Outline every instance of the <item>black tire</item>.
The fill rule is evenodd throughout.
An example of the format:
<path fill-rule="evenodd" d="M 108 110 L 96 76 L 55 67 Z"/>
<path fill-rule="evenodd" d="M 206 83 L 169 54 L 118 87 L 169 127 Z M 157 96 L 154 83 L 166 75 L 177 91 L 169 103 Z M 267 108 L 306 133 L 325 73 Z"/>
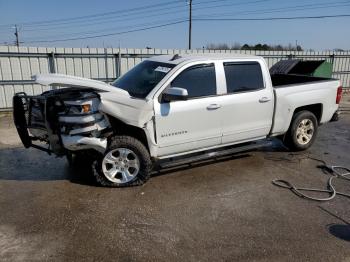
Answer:
<path fill-rule="evenodd" d="M 308 149 L 314 142 L 316 138 L 318 129 L 318 123 L 317 119 L 313 113 L 309 111 L 302 111 L 295 113 L 292 119 L 291 124 L 285 136 L 284 137 L 284 144 L 291 150 L 296 151 L 300 151 Z M 297 130 L 299 126 L 303 120 L 308 120 L 312 121 L 313 127 L 313 132 L 311 138 L 307 143 L 303 144 L 299 142 L 297 137 L 298 135 Z"/>
<path fill-rule="evenodd" d="M 121 187 L 138 186 L 143 184 L 149 179 L 152 168 L 152 162 L 149 153 L 147 149 L 142 142 L 133 137 L 125 136 L 116 136 L 112 138 L 110 143 L 104 155 L 97 159 L 92 163 L 92 168 L 93 174 L 98 184 L 102 186 L 113 187 Z M 116 183 L 109 180 L 104 174 L 102 169 L 102 165 L 103 157 L 107 155 L 110 151 L 118 148 L 126 148 L 134 152 L 137 156 L 140 164 L 140 168 L 137 174 L 133 180 L 129 182 L 125 183 Z"/>

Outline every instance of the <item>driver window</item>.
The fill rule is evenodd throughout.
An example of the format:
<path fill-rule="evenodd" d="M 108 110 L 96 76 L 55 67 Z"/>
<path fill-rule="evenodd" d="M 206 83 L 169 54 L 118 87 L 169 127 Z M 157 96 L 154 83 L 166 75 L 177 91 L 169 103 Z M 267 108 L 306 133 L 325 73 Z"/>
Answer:
<path fill-rule="evenodd" d="M 216 95 L 216 81 L 215 68 L 214 64 L 201 64 L 190 67 L 186 69 L 177 76 L 171 83 L 171 87 L 177 87 L 187 89 L 188 93 L 188 98 L 194 98 L 210 96 Z"/>

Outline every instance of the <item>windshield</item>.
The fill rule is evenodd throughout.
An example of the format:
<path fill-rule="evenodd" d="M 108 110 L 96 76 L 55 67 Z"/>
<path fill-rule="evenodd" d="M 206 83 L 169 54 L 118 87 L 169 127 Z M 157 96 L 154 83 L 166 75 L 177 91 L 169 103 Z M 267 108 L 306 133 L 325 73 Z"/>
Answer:
<path fill-rule="evenodd" d="M 127 91 L 130 95 L 139 98 L 145 98 L 150 92 L 165 76 L 175 65 L 171 64 L 145 60 L 136 66 L 112 83 L 113 86 L 120 88 Z"/>

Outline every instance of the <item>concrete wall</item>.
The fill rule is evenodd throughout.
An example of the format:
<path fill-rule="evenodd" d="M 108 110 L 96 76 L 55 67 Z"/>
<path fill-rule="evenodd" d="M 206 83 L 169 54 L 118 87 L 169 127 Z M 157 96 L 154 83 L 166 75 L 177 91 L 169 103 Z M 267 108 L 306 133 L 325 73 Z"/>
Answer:
<path fill-rule="evenodd" d="M 327 61 L 333 62 L 333 77 L 341 79 L 343 87 L 350 87 L 350 52 L 304 52 L 282 51 L 234 50 L 205 50 L 153 49 L 145 49 L 91 48 L 58 48 L 28 47 L 0 46 L 0 111 L 12 108 L 12 97 L 14 93 L 23 91 L 30 95 L 34 94 L 38 94 L 50 88 L 33 83 L 31 76 L 38 73 L 57 73 L 73 75 L 96 79 L 104 81 L 111 81 L 131 68 L 135 65 L 148 57 L 155 55 L 168 54 L 199 53 L 240 53 L 264 56 L 269 66 L 270 67 L 281 59 L 296 58 L 307 60 L 327 59 Z"/>

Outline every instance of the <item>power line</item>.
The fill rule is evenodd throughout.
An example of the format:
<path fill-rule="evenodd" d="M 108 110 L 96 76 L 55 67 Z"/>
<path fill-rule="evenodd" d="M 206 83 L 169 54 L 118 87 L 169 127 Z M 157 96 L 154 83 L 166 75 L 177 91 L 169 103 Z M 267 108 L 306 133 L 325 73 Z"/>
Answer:
<path fill-rule="evenodd" d="M 188 1 L 190 7 L 189 9 L 190 13 L 189 22 L 189 40 L 188 38 L 189 44 L 188 43 L 189 49 L 191 45 L 192 27 L 191 19 L 192 13 L 192 8 L 191 3 L 192 5 L 192 0 Z M 102 30 L 102 31 L 111 30 L 115 30 L 116 28 L 112 29 L 101 29 L 98 31 L 92 31 L 72 33 L 60 35 L 58 36 L 63 37 L 71 35 L 82 34 L 97 33 Z M 228 0 L 219 0 L 221 1 L 215 0 L 217 1 L 206 1 L 196 2 L 196 5 L 205 4 L 211 4 L 215 2 L 224 2 Z M 234 4 L 232 5 L 237 5 L 253 3 L 267 1 L 265 0 L 253 0 L 255 1 L 248 2 L 244 2 L 232 3 Z M 140 17 L 140 16 L 135 19 L 145 18 L 143 17 L 148 17 L 150 16 L 146 16 Z M 30 31 L 37 31 L 35 30 L 27 30 L 27 32 Z M 163 14 L 165 13 L 160 13 L 162 14 L 157 14 L 157 16 Z M 27 41 L 31 41 L 31 39 L 27 39 Z M 85 22 L 84 26 L 88 25 Z M 123 20 L 127 20 L 131 17 L 127 17 L 129 18 Z M 165 12 L 168 13 L 174 13 L 172 12 Z M 56 36 L 57 38 L 57 34 L 55 34 L 54 37 Z M 48 36 L 44 36 L 47 37 L 51 37 L 50 35 Z M 208 9 L 208 6 L 204 7 Z M 150 10 L 154 12 L 156 10 Z M 178 18 L 181 20 L 184 18 Z M 44 29 L 47 30 L 52 30 L 50 29 Z M 156 23 L 158 22 L 154 22 L 152 23 Z M 96 23 L 92 24 L 95 25 Z M 165 9 L 168 10 L 168 8 Z M 155 15 L 150 15 L 153 16 Z"/>
<path fill-rule="evenodd" d="M 350 17 L 350 14 L 344 14 L 340 15 L 330 15 L 312 16 L 308 16 L 288 17 L 279 17 L 259 18 L 196 18 L 192 20 L 199 21 L 263 21 L 282 20 L 297 20 L 302 19 L 300 20 L 307 19 L 316 19 L 331 18 Z"/>
<path fill-rule="evenodd" d="M 40 43 L 59 42 L 70 41 L 86 39 L 90 39 L 103 37 L 117 35 L 125 34 L 135 32 L 143 31 L 152 29 L 157 28 L 165 27 L 169 26 L 183 23 L 189 21 L 187 20 L 182 20 L 176 22 L 168 23 L 155 26 L 148 27 L 131 30 L 120 32 L 105 34 L 96 35 L 83 37 L 70 38 L 64 39 L 46 40 L 28 41 L 25 43 Z"/>
<path fill-rule="evenodd" d="M 97 18 L 93 18 L 94 20 L 98 19 L 101 20 L 101 19 L 105 20 L 105 21 L 88 23 L 84 21 L 76 21 L 72 23 L 84 23 L 80 26 L 94 25 L 107 23 L 111 22 L 111 18 L 114 21 L 119 21 L 132 20 L 143 19 L 146 17 L 154 17 L 154 15 L 139 16 L 140 10 L 138 13 L 128 14 L 124 14 L 120 16 L 115 18 L 114 17 L 100 18 L 102 17 Z M 48 28 L 25 29 L 21 31 L 27 32 L 34 31 L 34 32 L 41 31 L 51 31 L 56 28 L 56 29 L 61 28 L 63 29 L 68 27 L 70 28 L 74 27 L 71 22 L 65 22 L 60 25 L 67 24 L 67 26 L 59 27 L 53 27 L 50 24 L 46 25 L 45 24 L 39 25 L 40 27 L 45 26 L 49 26 L 49 28 Z M 159 13 L 160 10 L 169 10 L 169 7 L 166 8 L 149 10 L 148 9 L 147 13 L 154 12 L 158 12 L 157 16 L 174 13 L 173 11 L 169 12 L 167 12 Z M 197 2 L 196 0 L 196 5 L 211 4 L 217 2 L 224 2 L 228 0 L 219 0 L 221 1 L 215 0 L 217 1 L 203 1 Z M 250 2 L 246 2 L 232 3 L 235 5 L 254 3 L 258 2 L 262 2 L 262 0 L 256 1 L 257 0 Z M 64 34 L 60 36 L 62 36 L 80 34 L 81 32 L 76 33 Z M 182 12 L 182 10 L 178 8 L 176 9 L 177 13 Z M 122 16 L 128 16 L 125 18 L 121 19 Z M 131 17 L 129 16 L 139 15 L 136 17 Z M 145 12 L 146 11 L 141 11 L 141 13 Z M 206 9 L 209 6 L 205 6 Z M 92 17 L 88 17 L 89 20 Z M 84 33 L 90 33 L 88 32 L 82 32 Z M 57 36 L 57 33 L 54 35 Z M 106 21 L 106 19 L 110 20 Z M 103 30 L 105 29 L 101 29 L 99 30 Z M 76 24 L 75 27 L 77 26 Z"/>
<path fill-rule="evenodd" d="M 231 0 L 208 0 L 206 1 L 197 1 L 194 3 L 193 4 L 194 6 L 200 4 L 213 3 L 218 2 L 222 2 L 233 1 Z"/>
<path fill-rule="evenodd" d="M 74 28 L 79 27 L 85 27 L 91 25 L 98 25 L 107 24 L 112 22 L 125 21 L 129 21 L 142 19 L 150 17 L 155 17 L 155 14 L 149 14 L 151 15 L 147 15 L 140 17 L 141 16 L 135 17 L 130 17 L 122 18 L 122 19 L 119 17 L 114 18 L 112 17 L 107 20 L 106 20 L 99 22 L 85 22 L 80 25 L 75 25 L 73 26 Z M 64 25 L 62 26 L 52 27 L 48 28 L 30 29 L 23 30 L 23 31 L 28 32 L 47 31 L 51 31 L 57 29 L 73 28 L 72 27 L 72 25 Z M 157 17 L 175 13 L 172 11 L 169 12 L 167 12 L 157 13 Z M 187 11 L 185 8 L 183 11 Z M 180 12 L 176 12 L 179 13 L 181 13 Z M 182 14 L 182 9 L 181 11 Z"/>
<path fill-rule="evenodd" d="M 78 20 L 86 18 L 90 18 L 94 17 L 105 16 L 113 14 L 122 13 L 132 12 L 138 10 L 142 10 L 149 9 L 155 7 L 177 4 L 179 3 L 172 1 L 167 1 L 169 2 L 155 4 L 138 7 L 112 11 L 108 12 L 100 13 L 75 17 L 66 18 L 49 20 L 43 20 L 39 21 L 27 22 L 19 23 L 22 25 L 35 25 L 43 24 L 54 23 L 62 21 L 67 21 Z M 10 24 L 6 24 L 8 25 L 0 25 L 0 27 L 7 27 L 12 25 Z"/>
<path fill-rule="evenodd" d="M 134 8 L 125 9 L 114 11 L 82 16 L 63 19 L 59 19 L 38 21 L 22 23 L 22 25 L 25 25 L 29 27 L 51 27 L 57 25 L 66 25 L 70 28 L 72 28 L 72 23 L 84 23 L 80 26 L 85 26 L 86 21 L 93 21 L 100 20 L 113 19 L 116 17 L 105 17 L 110 15 L 121 14 L 116 18 L 120 17 L 121 18 L 126 16 L 128 17 L 120 20 L 129 20 L 130 16 L 137 15 L 145 13 L 153 12 L 157 12 L 163 10 L 168 10 L 170 5 L 177 5 L 182 4 L 180 2 L 168 1 L 168 2 L 157 4 L 148 5 Z M 209 1 L 197 1 L 192 4 L 199 7 L 194 9 L 197 10 L 222 7 L 240 5 L 245 5 L 249 4 L 266 2 L 272 0 L 258 0 L 247 2 L 249 1 L 231 3 L 222 5 L 218 5 L 202 6 L 203 5 L 211 4 L 219 2 L 233 1 L 231 0 L 213 0 Z M 133 19 L 141 19 L 144 17 L 136 17 Z M 162 6 L 168 6 L 165 8 L 158 9 Z M 24 29 L 24 31 L 34 31 L 34 30 L 30 30 Z M 51 30 L 46 28 L 41 30 Z M 135 12 L 132 14 L 127 14 L 131 12 Z M 174 12 L 166 12 L 169 14 Z M 0 26 L 9 26 L 7 25 L 0 25 Z M 177 12 L 181 10 L 176 9 Z M 62 21 L 62 23 L 56 23 Z M 97 23 L 91 23 L 93 25 Z M 36 29 L 37 30 L 41 29 Z"/>
<path fill-rule="evenodd" d="M 158 12 L 164 10 L 169 10 L 169 8 L 177 8 L 176 12 L 184 10 L 188 10 L 182 3 L 178 2 L 171 1 L 166 3 L 156 4 L 135 8 L 125 9 L 117 11 L 114 11 L 82 16 L 63 19 L 46 20 L 40 21 L 20 23 L 23 27 L 32 27 L 36 28 L 41 27 L 50 27 L 60 25 L 68 25 L 68 27 L 72 27 L 72 23 L 76 24 L 79 23 L 86 23 L 86 21 L 93 21 L 104 20 L 113 18 L 120 18 L 125 17 L 130 18 L 130 16 L 141 15 L 145 13 L 147 14 L 151 12 Z M 262 0 L 246 1 L 226 4 L 224 5 L 217 5 L 203 6 L 201 5 L 205 5 L 220 2 L 233 1 L 231 0 L 214 0 L 210 1 L 199 1 L 192 4 L 202 6 L 195 9 L 200 9 L 215 8 L 229 6 L 243 5 L 257 3 L 261 2 L 272 1 L 273 0 Z M 7 25 L 0 25 L 0 27 L 5 27 L 12 26 L 9 24 Z M 182 6 L 185 9 L 179 10 Z M 173 11 L 167 13 L 175 13 Z M 108 17 L 112 15 L 114 15 L 114 17 Z M 165 9 L 164 6 L 168 6 Z M 115 17 L 116 14 L 119 15 Z M 138 17 L 139 19 L 143 17 Z"/>
<path fill-rule="evenodd" d="M 113 21 L 117 21 L 134 20 L 143 19 L 146 17 L 152 17 L 155 15 L 149 15 L 149 13 L 156 12 L 156 16 L 175 13 L 172 11 L 163 13 L 159 13 L 159 11 L 164 10 L 169 10 L 169 6 L 175 4 L 177 5 L 182 3 L 176 2 L 167 2 L 157 5 L 155 4 L 136 8 L 132 8 L 116 11 L 94 14 L 94 15 L 74 17 L 65 19 L 60 19 L 40 21 L 33 22 L 23 23 L 27 27 L 35 27 L 32 29 L 27 29 L 22 27 L 22 32 L 52 31 L 53 29 L 57 29 L 61 28 L 63 29 L 67 28 L 71 29 L 75 27 L 85 27 L 89 25 L 95 26 L 99 24 L 109 23 Z M 213 0 L 211 1 L 196 1 L 197 6 L 207 5 L 219 2 L 225 2 L 230 0 Z M 252 3 L 263 2 L 263 0 L 256 0 L 249 2 L 242 2 L 230 4 L 228 5 L 237 5 L 248 4 Z M 177 13 L 181 12 L 187 10 L 185 9 L 180 10 L 182 6 L 175 6 Z M 105 17 L 116 13 L 117 12 L 121 12 L 122 14 L 115 17 Z M 69 35 L 81 34 L 81 31 L 76 33 L 72 33 Z M 212 5 L 206 6 L 200 8 L 210 8 Z M 145 13 L 146 11 L 148 15 L 144 16 L 139 15 Z M 168 6 L 165 8 L 158 8 L 161 6 Z M 94 22 L 97 20 L 103 20 L 99 22 Z M 90 23 L 85 22 L 90 20 Z M 220 7 L 220 6 L 212 6 L 214 7 Z M 56 26 L 62 25 L 64 25 L 60 27 Z M 39 28 L 41 27 L 47 27 L 45 28 Z M 82 32 L 85 33 L 90 33 L 88 32 Z M 57 36 L 57 33 L 54 35 Z"/>
<path fill-rule="evenodd" d="M 138 11 L 133 13 L 124 13 L 110 17 L 109 16 L 97 17 L 88 17 L 83 20 L 75 21 L 66 21 L 58 23 L 45 24 L 35 25 L 29 25 L 25 26 L 28 28 L 32 28 L 36 29 L 44 27 L 45 28 L 52 28 L 56 26 L 56 28 L 60 25 L 66 25 L 70 28 L 75 25 L 78 24 L 84 25 L 88 22 L 91 22 L 96 23 L 96 21 L 105 21 L 110 20 L 119 21 L 130 20 L 131 18 L 136 19 L 142 19 L 144 14 L 156 13 L 152 16 L 157 16 L 159 12 L 165 10 L 169 10 L 169 7 L 166 8 L 159 8 L 155 9 Z M 183 6 L 185 9 L 183 10 L 188 10 Z M 172 13 L 174 13 L 173 10 Z"/>
<path fill-rule="evenodd" d="M 208 19 L 202 18 L 198 18 L 192 20 L 194 21 L 262 21 L 285 20 L 293 20 L 316 19 L 337 18 L 346 17 L 350 17 L 350 14 L 341 14 L 337 15 L 331 15 L 309 16 L 287 17 L 279 17 L 257 18 L 206 18 Z M 141 28 L 125 31 L 113 33 L 96 35 L 80 37 L 62 39 L 44 40 L 28 41 L 25 43 L 39 43 L 60 42 L 87 39 L 97 38 L 109 36 L 125 34 L 129 33 L 149 30 L 151 29 L 165 27 L 178 24 L 181 24 L 189 21 L 187 18 L 186 20 L 182 20 L 174 22 L 159 25 L 148 27 Z"/>
<path fill-rule="evenodd" d="M 236 3 L 222 4 L 220 5 L 206 6 L 196 8 L 195 10 L 208 9 L 218 8 L 223 7 L 238 6 L 242 5 L 246 5 L 260 3 L 266 3 L 268 1 L 274 1 L 272 0 L 255 0 L 253 1 L 245 1 Z"/>
<path fill-rule="evenodd" d="M 56 40 L 40 40 L 26 41 L 27 43 L 42 42 L 57 42 L 101 37 L 128 33 L 147 30 L 154 28 L 162 27 L 189 21 L 189 49 L 191 46 L 192 24 L 192 20 L 198 21 L 255 21 L 278 20 L 312 19 L 345 17 L 350 15 L 337 15 L 315 16 L 287 17 L 253 18 L 207 18 L 195 17 L 192 19 L 192 4 L 196 11 L 211 8 L 215 8 L 231 6 L 255 4 L 273 0 L 259 0 L 235 2 L 217 5 L 214 3 L 231 1 L 233 0 L 225 0 L 197 1 L 188 0 L 190 4 L 190 15 L 189 19 L 177 18 L 177 21 L 171 20 L 167 23 L 159 24 L 155 21 L 146 24 L 121 27 L 123 28 L 143 26 L 143 27 L 125 31 L 108 33 L 93 35 L 102 31 L 118 30 L 117 28 L 103 29 L 92 31 L 79 32 L 60 35 L 55 34 L 54 36 L 59 38 Z M 81 26 L 94 25 L 110 22 L 111 19 L 119 21 L 144 19 L 146 17 L 160 16 L 165 14 L 174 13 L 174 11 L 159 13 L 162 10 L 168 10 L 175 7 L 177 13 L 182 12 L 182 8 L 189 9 L 179 2 L 170 1 L 160 4 L 155 4 L 133 8 L 125 9 L 118 11 L 114 11 L 81 16 L 64 19 L 59 19 L 31 22 L 23 23 L 30 27 L 47 27 L 40 30 L 53 30 L 52 26 L 63 25 L 67 25 L 70 29 L 78 24 L 85 23 Z M 263 11 L 266 13 L 277 11 L 282 11 L 290 8 L 294 9 L 303 7 L 304 9 L 309 7 L 316 8 L 332 7 L 330 3 L 321 3 L 316 4 L 310 4 L 285 7 L 286 8 L 262 9 L 253 11 L 239 12 L 235 14 L 256 13 Z M 342 3 L 350 3 L 348 0 L 341 2 L 336 2 L 331 4 Z M 159 25 L 147 27 L 148 24 L 157 24 Z M 26 31 L 39 31 L 39 28 Z M 76 36 L 74 37 L 61 38 L 70 35 Z M 154 12 L 158 12 L 155 15 L 149 15 Z M 18 30 L 15 34 L 18 39 Z M 102 19 L 101 23 L 95 22 Z M 85 36 L 80 34 L 90 34 Z M 220 15 L 224 14 L 216 14 L 215 16 Z"/>
<path fill-rule="evenodd" d="M 82 21 L 77 25 L 73 25 L 70 23 L 65 23 L 60 26 L 44 28 L 27 29 L 22 31 L 28 32 L 45 31 L 50 31 L 56 29 L 62 29 L 76 27 L 85 27 L 89 25 L 99 25 L 114 22 L 123 21 L 137 20 L 146 18 L 151 17 L 157 17 L 170 14 L 174 14 L 174 11 L 163 12 L 159 13 L 160 10 L 153 10 L 148 12 L 146 12 L 150 15 L 148 15 L 140 16 L 138 13 L 136 17 L 133 17 L 134 13 L 133 15 L 128 15 L 127 17 L 123 18 L 119 16 L 120 17 L 111 17 L 103 19 L 104 20 L 99 22 L 91 21 Z M 185 9 L 181 10 L 177 9 L 177 14 L 182 12 L 187 11 L 187 6 Z M 152 12 L 157 11 L 157 14 L 150 14 L 149 13 L 154 13 Z M 167 8 L 165 9 L 161 9 L 164 10 L 170 10 Z"/>
<path fill-rule="evenodd" d="M 295 11 L 311 9 L 315 9 L 330 8 L 335 7 L 348 6 L 350 3 L 350 1 L 343 1 L 339 2 L 335 2 L 331 4 L 329 3 L 308 4 L 303 5 L 291 6 L 286 6 L 288 7 L 262 9 L 247 11 L 243 11 L 231 13 L 225 12 L 227 13 L 205 14 L 200 14 L 200 15 L 208 17 L 219 16 L 230 16 L 238 14 L 243 14 L 241 15 L 250 14 L 261 14 L 278 12 L 291 11 Z"/>
<path fill-rule="evenodd" d="M 169 14 L 174 14 L 174 11 L 170 11 L 161 13 L 158 11 L 169 10 L 169 7 L 165 8 L 159 8 L 151 10 L 144 11 L 138 11 L 137 13 L 127 14 L 122 14 L 115 17 L 102 17 L 94 18 L 88 17 L 83 21 L 77 21 L 73 22 L 75 24 L 79 24 L 80 27 L 88 25 L 92 25 L 108 23 L 114 21 L 136 20 L 145 18 L 146 17 L 151 17 Z M 67 21 L 57 24 L 46 24 L 36 25 L 34 29 L 23 29 L 27 32 L 32 31 L 49 30 L 63 28 L 71 28 L 78 25 L 72 25 L 72 23 L 72 22 Z M 273 1 L 271 0 L 253 0 L 255 1 L 248 2 L 230 3 L 229 6 L 247 4 L 260 2 Z M 174 3 L 177 4 L 181 4 L 180 6 L 175 6 L 177 13 L 188 10 L 189 9 L 185 6 L 180 3 Z M 217 1 L 208 1 L 196 2 L 196 5 L 209 4 L 217 2 L 229 1 L 227 0 L 219 0 L 221 1 L 215 0 Z M 215 6 L 206 6 L 199 8 L 201 9 L 212 8 L 210 7 L 216 8 L 221 6 L 213 5 Z M 147 14 L 156 12 L 156 14 L 151 15 L 139 16 L 146 12 Z M 61 27 L 51 27 L 59 25 L 64 25 Z M 94 22 L 101 20 L 103 22 Z M 37 28 L 39 27 L 46 27 L 44 28 Z M 86 23 L 90 21 L 92 23 Z M 195 3 L 191 4 L 194 5 Z M 231 1 L 233 0 L 228 0 Z M 28 26 L 31 27 L 33 26 Z"/>
<path fill-rule="evenodd" d="M 162 20 L 154 21 L 146 23 L 123 26 L 114 27 L 98 29 L 99 30 L 94 30 L 75 32 L 63 34 L 45 35 L 41 35 L 42 38 L 58 38 L 74 36 L 77 37 L 77 35 L 81 36 L 82 37 L 86 35 L 89 35 L 103 32 L 105 33 L 109 33 L 110 31 L 114 32 L 131 28 L 132 29 L 139 27 L 143 28 L 151 25 L 160 24 L 165 24 L 173 22 L 181 21 L 182 20 L 186 20 L 186 18 L 184 17 L 180 17 L 178 18 L 169 20 Z M 33 41 L 38 38 L 36 37 L 31 37 L 23 39 L 26 41 Z"/>

